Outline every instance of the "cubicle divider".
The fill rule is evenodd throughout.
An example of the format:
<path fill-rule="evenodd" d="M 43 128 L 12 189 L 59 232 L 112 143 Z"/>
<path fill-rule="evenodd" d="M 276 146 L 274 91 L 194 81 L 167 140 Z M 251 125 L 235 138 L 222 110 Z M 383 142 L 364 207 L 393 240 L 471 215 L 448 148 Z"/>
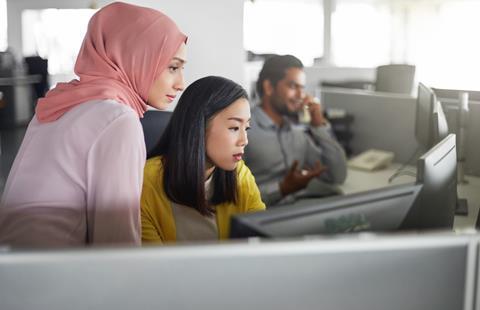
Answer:
<path fill-rule="evenodd" d="M 376 78 L 376 68 L 372 67 L 370 68 L 348 67 L 341 67 L 325 65 L 317 65 L 313 66 L 308 66 L 303 69 L 307 77 L 306 82 L 305 89 L 308 93 L 317 95 L 315 93 L 320 85 L 327 82 L 332 83 L 349 83 L 355 82 L 359 84 L 369 82 L 373 84 Z"/>
<path fill-rule="evenodd" d="M 12 310 L 22 309 L 117 309 L 220 309 L 315 309 L 346 310 L 351 309 L 470 310 L 474 309 L 478 278 L 478 235 L 443 233 L 423 233 L 407 235 L 384 235 L 362 234 L 327 238 L 313 237 L 297 240 L 264 241 L 255 239 L 248 242 L 121 249 L 114 248 L 32 252 L 0 252 L 0 308 Z"/>
<path fill-rule="evenodd" d="M 478 138 L 480 133 L 480 101 L 470 100 L 469 103 L 469 109 L 466 130 L 466 134 L 465 157 L 466 161 L 465 166 L 465 173 L 473 175 L 480 176 L 480 146 L 478 142 Z M 439 98 L 446 115 L 450 133 L 458 133 L 458 115 L 459 111 L 458 106 L 458 99 Z"/>
<path fill-rule="evenodd" d="M 341 109 L 354 116 L 354 120 L 351 126 L 353 137 L 350 144 L 355 155 L 369 149 L 373 148 L 391 151 L 395 153 L 395 161 L 400 162 L 404 162 L 408 160 L 418 147 L 415 137 L 415 123 L 416 99 L 411 96 L 399 94 L 335 88 L 322 88 L 322 102 L 326 108 Z"/>
<path fill-rule="evenodd" d="M 395 153 L 395 161 L 405 163 L 416 150 L 418 146 L 415 135 L 416 98 L 412 96 L 378 92 L 337 88 L 322 88 L 322 102 L 326 108 L 342 109 L 354 117 L 354 122 L 350 125 L 353 136 L 351 143 L 354 155 L 371 148 L 387 150 Z M 480 101 L 470 101 L 469 108 L 470 109 L 467 128 L 466 167 L 466 173 L 480 177 L 480 146 L 476 141 L 480 133 Z M 457 133 L 457 102 L 453 100 L 444 100 L 440 98 L 446 115 L 450 133 Z"/>
<path fill-rule="evenodd" d="M 476 260 L 477 264 L 476 263 L 476 268 L 477 269 L 472 272 L 474 277 L 474 288 L 475 286 L 474 296 L 473 301 L 474 299 L 474 304 L 473 309 L 476 310 L 480 310 L 480 243 L 477 242 Z"/>

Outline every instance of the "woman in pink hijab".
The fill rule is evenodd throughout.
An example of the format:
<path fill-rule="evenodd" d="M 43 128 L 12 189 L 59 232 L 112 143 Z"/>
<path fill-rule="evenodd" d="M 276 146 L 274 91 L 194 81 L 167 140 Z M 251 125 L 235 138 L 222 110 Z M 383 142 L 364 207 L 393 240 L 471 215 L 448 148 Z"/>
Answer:
<path fill-rule="evenodd" d="M 184 87 L 183 73 L 186 37 L 170 18 L 158 11 L 152 9 L 116 2 L 101 9 L 92 17 L 75 65 L 75 72 L 80 79 L 59 84 L 38 101 L 36 113 L 29 126 L 8 178 L 0 205 L 0 244 L 16 247 L 56 247 L 81 246 L 87 244 L 141 244 L 139 207 L 146 154 L 143 133 L 139 119 L 147 109 L 147 105 L 164 110 Z"/>

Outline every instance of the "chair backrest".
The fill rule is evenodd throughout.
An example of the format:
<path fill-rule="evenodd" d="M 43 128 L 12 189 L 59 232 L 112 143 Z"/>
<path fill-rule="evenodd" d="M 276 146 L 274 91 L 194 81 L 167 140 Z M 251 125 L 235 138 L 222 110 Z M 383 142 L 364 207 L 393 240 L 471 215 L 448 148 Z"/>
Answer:
<path fill-rule="evenodd" d="M 29 57 L 25 57 L 25 61 L 27 65 L 29 74 L 39 74 L 41 77 L 40 82 L 34 84 L 34 88 L 36 97 L 39 98 L 44 97 L 49 88 L 48 75 L 48 60 L 42 58 L 38 56 L 33 56 Z"/>
<path fill-rule="evenodd" d="M 171 117 L 172 113 L 173 112 L 165 111 L 150 110 L 145 113 L 143 118 L 140 119 L 143 128 L 147 154 L 153 149 L 160 139 Z"/>
<path fill-rule="evenodd" d="M 375 89 L 376 91 L 408 94 L 412 94 L 415 74 L 415 66 L 406 64 L 392 64 L 388 65 L 384 65 L 377 67 L 376 74 L 376 82 Z"/>

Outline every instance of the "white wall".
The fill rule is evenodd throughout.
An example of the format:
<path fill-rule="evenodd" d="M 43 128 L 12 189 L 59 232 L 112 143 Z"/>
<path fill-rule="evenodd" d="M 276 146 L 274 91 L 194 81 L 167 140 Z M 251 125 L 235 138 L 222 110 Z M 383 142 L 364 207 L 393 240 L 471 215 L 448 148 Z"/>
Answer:
<path fill-rule="evenodd" d="M 200 1 L 178 0 L 164 0 L 160 1 L 148 0 L 124 1 L 126 2 L 146 6 L 158 9 L 170 16 L 189 37 L 187 54 L 188 60 L 185 72 L 187 83 L 207 75 L 219 75 L 227 77 L 244 85 L 244 63 L 246 58 L 243 46 L 243 6 L 244 0 L 229 0 L 227 5 L 223 0 L 204 0 Z M 65 8 L 86 8 L 92 2 L 88 0 L 8 0 L 7 4 L 8 20 L 8 44 L 17 52 L 22 52 L 21 12 L 26 9 Z M 100 7 L 113 1 L 96 1 Z"/>

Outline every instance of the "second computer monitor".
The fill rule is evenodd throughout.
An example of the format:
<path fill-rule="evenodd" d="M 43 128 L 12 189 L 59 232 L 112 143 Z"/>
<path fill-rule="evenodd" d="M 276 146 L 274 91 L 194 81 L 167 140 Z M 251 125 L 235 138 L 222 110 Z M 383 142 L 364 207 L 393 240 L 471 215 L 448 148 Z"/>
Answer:
<path fill-rule="evenodd" d="M 419 83 L 418 90 L 416 114 L 415 133 L 417 141 L 424 150 L 428 150 L 429 149 L 448 135 L 448 127 L 445 115 L 441 104 L 437 99 L 433 90 L 422 83 Z"/>
<path fill-rule="evenodd" d="M 457 175 L 456 138 L 454 134 L 450 134 L 445 138 L 420 157 L 417 163 L 417 183 L 424 185 L 420 196 L 413 207 L 406 220 L 405 227 L 415 229 L 431 229 L 452 228 L 454 218 L 457 196 Z"/>

